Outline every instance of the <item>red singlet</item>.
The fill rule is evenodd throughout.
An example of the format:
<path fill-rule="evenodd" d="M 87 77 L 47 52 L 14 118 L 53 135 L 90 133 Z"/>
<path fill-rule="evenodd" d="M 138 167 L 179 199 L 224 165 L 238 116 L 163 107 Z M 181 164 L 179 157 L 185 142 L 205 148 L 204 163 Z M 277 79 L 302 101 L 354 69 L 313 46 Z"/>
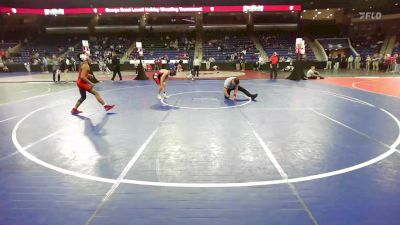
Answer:
<path fill-rule="evenodd" d="M 82 66 L 79 68 L 79 70 L 77 82 L 77 87 L 78 85 L 79 89 L 82 89 L 88 91 L 91 89 L 92 89 L 92 85 L 88 83 L 84 80 L 81 78 Z M 89 71 L 87 71 L 85 75 L 86 78 L 89 78 Z"/>
<path fill-rule="evenodd" d="M 158 71 L 155 73 L 154 72 L 153 78 L 157 85 L 160 85 L 161 77 L 163 74 L 162 72 Z M 167 75 L 165 79 L 169 78 L 168 77 Z"/>

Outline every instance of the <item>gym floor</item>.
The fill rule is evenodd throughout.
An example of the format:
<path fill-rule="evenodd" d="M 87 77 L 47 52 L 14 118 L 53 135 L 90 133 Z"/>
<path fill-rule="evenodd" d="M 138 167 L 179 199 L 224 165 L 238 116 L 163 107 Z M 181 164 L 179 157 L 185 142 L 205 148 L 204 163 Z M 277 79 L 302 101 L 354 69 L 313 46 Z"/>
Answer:
<path fill-rule="evenodd" d="M 153 81 L 133 81 L 130 72 L 125 72 L 124 81 L 106 81 L 97 84 L 96 88 L 108 103 L 117 105 L 107 114 L 90 94 L 81 107 L 82 115 L 74 116 L 69 113 L 79 96 L 75 83 L 54 84 L 48 81 L 51 74 L 30 74 L 24 73 L 0 74 L 0 225 L 188 225 L 316 225 L 397 225 L 400 220 L 400 152 L 397 148 L 400 143 L 400 79 L 392 74 L 380 74 L 348 73 L 345 77 L 329 71 L 325 80 L 292 81 L 281 79 L 271 81 L 268 74 L 253 71 L 231 72 L 223 71 L 217 74 L 205 74 L 199 76 L 213 79 L 186 80 L 184 75 L 169 81 L 167 87 L 170 98 L 160 102 L 156 97 L 157 88 Z M 242 95 L 237 102 L 227 101 L 222 97 L 223 78 L 232 74 L 242 76 L 241 85 L 253 93 L 258 93 L 257 101 L 252 102 Z M 104 81 L 108 76 L 98 76 Z"/>

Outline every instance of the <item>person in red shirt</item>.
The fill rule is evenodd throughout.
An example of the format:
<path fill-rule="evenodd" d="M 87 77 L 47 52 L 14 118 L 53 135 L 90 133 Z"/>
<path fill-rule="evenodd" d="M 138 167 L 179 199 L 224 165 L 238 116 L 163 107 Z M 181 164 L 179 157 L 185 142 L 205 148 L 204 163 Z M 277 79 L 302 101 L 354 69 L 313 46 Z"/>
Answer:
<path fill-rule="evenodd" d="M 388 72 L 392 71 L 392 66 L 393 56 L 392 58 L 390 54 L 387 54 L 385 60 L 386 72 Z"/>
<path fill-rule="evenodd" d="M 78 77 L 76 82 L 81 96 L 79 100 L 76 102 L 75 107 L 71 110 L 71 114 L 78 114 L 83 112 L 79 111 L 78 108 L 86 98 L 86 92 L 88 92 L 94 95 L 99 103 L 103 105 L 104 109 L 107 111 L 111 110 L 115 105 L 110 105 L 106 104 L 100 95 L 94 88 L 94 83 L 89 79 L 93 76 L 90 73 L 90 66 L 91 60 L 87 54 L 81 54 L 80 53 L 79 58 L 82 62 L 80 66 L 79 71 Z"/>
<path fill-rule="evenodd" d="M 277 74 L 279 59 L 279 57 L 275 51 L 272 56 L 270 58 L 270 69 L 271 67 L 270 79 L 275 79 L 277 78 Z"/>
<path fill-rule="evenodd" d="M 394 72 L 399 73 L 400 73 L 400 58 L 399 54 L 396 53 L 395 56 L 395 68 Z"/>
<path fill-rule="evenodd" d="M 158 66 L 158 58 L 155 58 L 154 61 L 154 68 L 155 70 L 159 70 L 160 68 Z"/>

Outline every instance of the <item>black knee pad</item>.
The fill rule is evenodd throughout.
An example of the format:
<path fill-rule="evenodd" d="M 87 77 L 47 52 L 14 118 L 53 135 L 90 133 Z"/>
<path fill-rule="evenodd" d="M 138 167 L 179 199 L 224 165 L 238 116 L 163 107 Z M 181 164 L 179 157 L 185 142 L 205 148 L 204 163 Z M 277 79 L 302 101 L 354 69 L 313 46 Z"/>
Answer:
<path fill-rule="evenodd" d="M 82 97 L 78 100 L 81 102 L 83 102 L 86 98 L 86 96 L 80 96 Z"/>

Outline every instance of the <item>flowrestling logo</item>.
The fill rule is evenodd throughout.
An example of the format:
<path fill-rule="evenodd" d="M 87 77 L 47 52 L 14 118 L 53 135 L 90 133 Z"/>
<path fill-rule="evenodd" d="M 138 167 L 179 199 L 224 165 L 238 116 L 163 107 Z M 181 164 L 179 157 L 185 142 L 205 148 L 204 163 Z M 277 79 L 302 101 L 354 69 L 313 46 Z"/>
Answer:
<path fill-rule="evenodd" d="M 382 13 L 380 12 L 359 12 L 360 18 L 362 20 L 380 20 L 382 17 Z"/>
<path fill-rule="evenodd" d="M 60 8 L 59 9 L 53 8 L 55 9 L 44 9 L 44 14 L 47 15 L 64 15 L 64 9 Z"/>

